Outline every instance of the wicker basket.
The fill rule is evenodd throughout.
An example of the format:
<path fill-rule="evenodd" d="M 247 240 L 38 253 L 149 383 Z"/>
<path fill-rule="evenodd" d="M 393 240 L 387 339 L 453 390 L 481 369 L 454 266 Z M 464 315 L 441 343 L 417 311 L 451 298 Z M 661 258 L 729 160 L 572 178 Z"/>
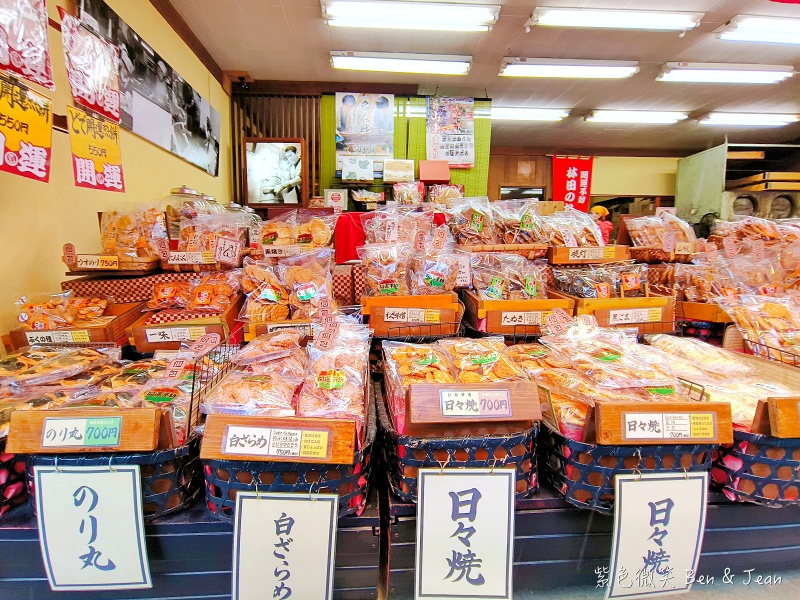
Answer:
<path fill-rule="evenodd" d="M 658 472 L 707 471 L 711 468 L 714 445 L 683 445 L 605 446 L 573 441 L 554 431 L 550 427 L 544 426 L 539 439 L 540 461 L 543 479 L 550 482 L 564 497 L 567 502 L 575 506 L 609 514 L 613 512 L 615 475 L 637 472 L 650 473 Z"/>
<path fill-rule="evenodd" d="M 393 493 L 403 501 L 416 503 L 417 499 L 417 476 L 419 468 L 512 468 L 516 470 L 516 501 L 521 500 L 535 493 L 539 489 L 536 465 L 536 445 L 538 426 L 517 434 L 488 436 L 429 438 L 417 438 L 398 434 L 391 422 L 381 393 L 376 384 L 377 407 L 381 430 L 381 449 L 389 474 L 389 484 Z"/>
<path fill-rule="evenodd" d="M 16 456 L 5 452 L 5 438 L 0 441 L 0 516 L 17 506 L 25 502 L 27 491 L 25 484 L 25 462 Z"/>
<path fill-rule="evenodd" d="M 721 446 L 716 454 L 712 469 L 712 482 L 729 498 L 736 501 L 751 502 L 774 508 L 800 504 L 800 439 L 784 439 L 734 430 L 734 443 L 730 446 Z"/>

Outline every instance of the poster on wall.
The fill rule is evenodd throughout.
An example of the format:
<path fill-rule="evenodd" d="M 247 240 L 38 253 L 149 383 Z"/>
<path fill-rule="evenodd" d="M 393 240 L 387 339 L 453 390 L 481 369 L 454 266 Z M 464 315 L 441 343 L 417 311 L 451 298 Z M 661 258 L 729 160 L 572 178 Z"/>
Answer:
<path fill-rule="evenodd" d="M 110 121 L 95 117 L 80 109 L 68 106 L 68 124 L 75 186 L 100 190 L 119 192 L 125 192 L 120 146 L 119 125 Z"/>
<path fill-rule="evenodd" d="M 35 92 L 16 81 L 0 75 L 0 171 L 6 172 L 44 182 L 49 182 L 51 158 L 52 124 L 52 100 Z"/>
<path fill-rule="evenodd" d="M 564 201 L 565 204 L 583 212 L 588 212 L 591 187 L 593 157 L 577 156 L 553 155 L 552 160 L 552 174 L 553 190 L 552 201 Z"/>
<path fill-rule="evenodd" d="M 427 106 L 426 146 L 428 160 L 447 160 L 451 168 L 470 168 L 475 165 L 474 124 L 474 98 L 464 98 L 441 97 L 428 97 Z"/>
<path fill-rule="evenodd" d="M 341 170 L 344 157 L 356 156 L 373 158 L 375 171 L 383 172 L 383 159 L 394 158 L 394 125 L 395 103 L 393 94 L 363 94 L 351 92 L 339 92 L 335 94 L 336 117 L 336 150 L 337 170 Z"/>
<path fill-rule="evenodd" d="M 120 124 L 127 129 L 214 175 L 218 175 L 221 121 L 220 114 L 123 20 L 101 0 L 79 0 L 82 23 L 116 46 L 119 52 L 120 108 Z"/>
<path fill-rule="evenodd" d="M 299 138 L 245 138 L 245 165 L 247 176 L 247 205 L 270 204 L 302 204 L 305 197 L 303 163 L 305 156 L 304 141 Z"/>
<path fill-rule="evenodd" d="M 63 48 L 71 92 L 75 102 L 117 123 L 120 121 L 119 58 L 118 48 L 83 27 L 79 19 L 67 13 L 59 6 L 59 12 L 61 19 Z"/>
<path fill-rule="evenodd" d="M 0 0 L 0 69 L 43 86 L 51 90 L 55 90 L 49 53 L 48 36 L 48 18 L 45 0 Z"/>

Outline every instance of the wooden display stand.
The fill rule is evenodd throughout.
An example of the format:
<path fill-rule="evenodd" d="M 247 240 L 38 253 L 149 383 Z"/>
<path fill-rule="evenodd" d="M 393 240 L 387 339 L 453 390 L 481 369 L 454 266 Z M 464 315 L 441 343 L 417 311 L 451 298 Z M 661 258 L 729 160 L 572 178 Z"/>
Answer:
<path fill-rule="evenodd" d="M 675 331 L 675 298 L 671 296 L 651 296 L 627 298 L 581 298 L 556 291 L 549 291 L 551 297 L 572 300 L 576 305 L 575 316 L 589 314 L 594 316 L 601 327 L 613 327 L 638 328 L 640 333 L 671 333 Z"/>
<path fill-rule="evenodd" d="M 517 254 L 531 260 L 539 258 L 544 258 L 547 254 L 549 247 L 545 244 L 469 244 L 465 245 L 459 245 L 458 249 L 470 252 L 497 252 Z"/>
<path fill-rule="evenodd" d="M 622 215 L 620 218 L 617 237 L 617 243 L 630 246 L 629 250 L 631 259 L 637 262 L 650 264 L 671 263 L 690 263 L 693 255 L 696 252 L 695 243 L 687 243 L 677 242 L 674 249 L 669 253 L 662 248 L 657 246 L 633 246 L 627 226 L 628 219 L 635 218 L 635 215 Z"/>
<path fill-rule="evenodd" d="M 67 276 L 94 274 L 110 276 L 126 276 L 145 275 L 155 272 L 159 266 L 159 257 L 132 257 L 102 254 L 77 254 L 73 244 L 69 243 L 63 246 L 62 260 L 69 270 Z"/>
<path fill-rule="evenodd" d="M 732 323 L 732 318 L 718 304 L 712 303 L 690 302 L 678 300 L 676 303 L 676 317 L 680 320 L 715 323 Z"/>
<path fill-rule="evenodd" d="M 548 262 L 552 265 L 566 265 L 599 264 L 624 261 L 630 259 L 630 254 L 628 246 L 616 245 L 618 246 L 592 247 L 565 247 L 559 246 L 549 247 L 547 255 Z"/>
<path fill-rule="evenodd" d="M 574 315 L 575 300 L 562 298 L 517 300 L 481 300 L 473 290 L 464 290 L 461 295 L 464 301 L 466 321 L 476 330 L 481 332 L 508 335 L 537 335 L 541 333 L 541 326 L 545 321 L 546 317 L 556 308 L 564 309 L 569 315 Z"/>
<path fill-rule="evenodd" d="M 413 336 L 452 335 L 457 334 L 464 308 L 455 293 L 447 293 L 434 295 L 404 296 L 362 297 L 362 314 L 369 316 L 369 325 L 373 329 L 375 337 L 392 338 Z"/>

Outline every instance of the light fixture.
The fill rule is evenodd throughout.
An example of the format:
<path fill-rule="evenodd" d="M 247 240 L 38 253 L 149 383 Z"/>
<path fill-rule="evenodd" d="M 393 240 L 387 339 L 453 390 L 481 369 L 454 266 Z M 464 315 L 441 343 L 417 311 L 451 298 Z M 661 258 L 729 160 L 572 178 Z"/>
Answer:
<path fill-rule="evenodd" d="M 667 62 L 657 79 L 661 81 L 711 83 L 770 84 L 777 83 L 793 76 L 794 70 L 792 66 L 774 65 L 711 63 L 697 63 Z"/>
<path fill-rule="evenodd" d="M 321 0 L 323 17 L 330 26 L 369 28 L 428 30 L 474 32 L 488 31 L 498 18 L 500 7 L 496 5 L 448 2 L 438 3 L 407 1 L 389 2 L 363 0 L 359 1 Z"/>
<path fill-rule="evenodd" d="M 780 127 L 795 123 L 799 120 L 797 115 L 783 114 L 751 113 L 735 113 L 713 112 L 699 121 L 704 125 L 720 125 L 736 127 Z"/>
<path fill-rule="evenodd" d="M 741 15 L 734 18 L 728 23 L 717 31 L 718 37 L 723 40 L 800 45 L 800 19 L 790 19 Z"/>
<path fill-rule="evenodd" d="M 638 71 L 638 63 L 625 61 L 579 60 L 527 58 L 521 57 L 504 57 L 500 75 L 511 77 L 581 78 L 596 79 L 618 79 L 630 77 Z"/>
<path fill-rule="evenodd" d="M 492 106 L 491 111 L 491 116 L 492 120 L 514 121 L 560 121 L 568 116 L 569 111 L 564 109 L 553 109 L 518 107 L 504 107 Z"/>
<path fill-rule="evenodd" d="M 624 110 L 596 110 L 590 116 L 586 117 L 586 122 L 609 123 L 650 124 L 672 124 L 687 118 L 687 114 L 682 112 L 666 111 Z"/>
<path fill-rule="evenodd" d="M 366 52 L 331 51 L 331 60 L 334 68 L 348 70 L 422 74 L 449 75 L 466 75 L 470 68 L 472 57 L 468 56 Z"/>
<path fill-rule="evenodd" d="M 624 29 L 662 31 L 686 31 L 697 27 L 705 13 L 672 12 L 629 10 L 616 10 L 549 7 L 536 7 L 532 16 L 526 24 L 526 29 L 534 26 L 557 27 Z"/>

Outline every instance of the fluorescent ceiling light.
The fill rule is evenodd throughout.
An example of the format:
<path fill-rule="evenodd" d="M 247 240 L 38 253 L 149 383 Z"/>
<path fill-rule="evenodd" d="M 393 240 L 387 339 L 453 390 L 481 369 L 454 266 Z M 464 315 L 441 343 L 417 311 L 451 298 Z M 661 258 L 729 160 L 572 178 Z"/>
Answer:
<path fill-rule="evenodd" d="M 390 29 L 404 29 L 477 32 L 488 31 L 497 20 L 500 7 L 495 5 L 462 3 L 393 2 L 321 0 L 323 15 L 330 26 Z"/>
<path fill-rule="evenodd" d="M 638 62 L 616 61 L 577 60 L 559 59 L 546 59 L 515 57 L 505 57 L 500 75 L 511 77 L 583 78 L 596 79 L 617 79 L 630 77 L 638 71 Z"/>
<path fill-rule="evenodd" d="M 519 107 L 501 107 L 493 106 L 491 109 L 491 116 L 492 120 L 518 121 L 559 121 L 568 116 L 569 111 L 564 109 L 550 109 Z"/>
<path fill-rule="evenodd" d="M 788 19 L 767 17 L 747 16 L 742 15 L 736 17 L 718 31 L 718 38 L 725 40 L 800 45 L 800 19 Z"/>
<path fill-rule="evenodd" d="M 692 63 L 668 62 L 657 79 L 661 81 L 711 83 L 771 84 L 793 77 L 793 66 L 714 63 Z"/>
<path fill-rule="evenodd" d="M 700 13 L 650 11 L 628 10 L 612 10 L 573 8 L 536 7 L 530 20 L 526 23 L 526 27 L 536 26 L 557 27 L 625 29 L 663 31 L 684 31 L 692 29 L 698 26 L 704 14 Z"/>
<path fill-rule="evenodd" d="M 748 113 L 734 113 L 712 112 L 699 122 L 706 125 L 721 125 L 737 127 L 756 127 L 760 126 L 773 127 L 778 127 L 798 122 L 798 115 L 780 114 Z"/>
<path fill-rule="evenodd" d="M 333 68 L 348 70 L 424 74 L 449 75 L 466 75 L 470 68 L 472 56 L 415 54 L 364 52 L 331 51 L 331 57 Z"/>
<path fill-rule="evenodd" d="M 598 110 L 593 112 L 590 116 L 586 118 L 586 122 L 611 123 L 650 124 L 672 124 L 687 118 L 687 114 L 682 112 L 664 111 L 639 111 L 617 110 Z"/>

